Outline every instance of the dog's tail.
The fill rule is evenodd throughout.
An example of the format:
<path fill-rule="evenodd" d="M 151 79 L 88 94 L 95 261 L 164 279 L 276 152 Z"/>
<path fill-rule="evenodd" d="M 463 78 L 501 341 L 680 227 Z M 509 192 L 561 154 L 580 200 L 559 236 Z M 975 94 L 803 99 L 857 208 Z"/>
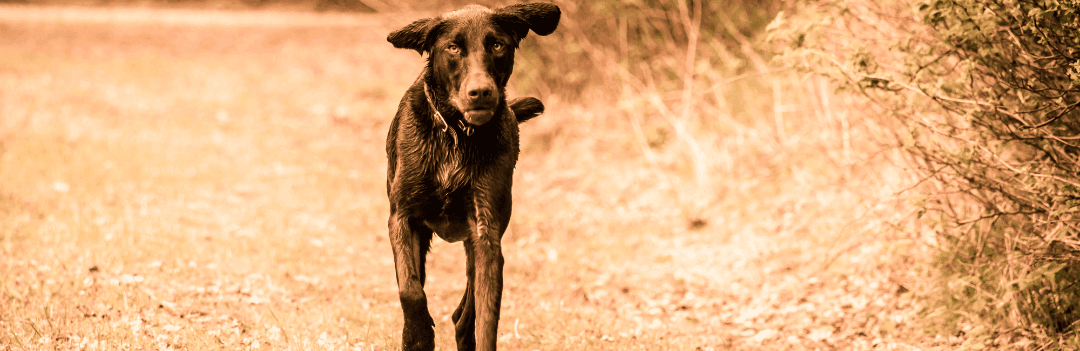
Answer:
<path fill-rule="evenodd" d="M 538 116 L 544 112 L 544 104 L 539 100 L 532 97 L 522 97 L 513 99 L 508 102 L 509 107 L 514 113 L 519 124 Z"/>

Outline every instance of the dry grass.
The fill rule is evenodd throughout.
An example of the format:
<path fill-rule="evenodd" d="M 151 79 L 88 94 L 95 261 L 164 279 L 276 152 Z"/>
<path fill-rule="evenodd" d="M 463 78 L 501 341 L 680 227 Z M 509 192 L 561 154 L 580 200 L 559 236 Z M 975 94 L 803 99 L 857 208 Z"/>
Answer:
<path fill-rule="evenodd" d="M 401 320 L 386 229 L 384 136 L 400 95 L 418 72 L 422 58 L 384 43 L 385 33 L 412 19 L 413 15 L 339 16 L 140 10 L 70 10 L 0 7 L 0 267 L 0 349 L 327 349 L 384 350 L 398 347 Z M 917 243 L 891 234 L 888 225 L 906 215 L 894 196 L 906 180 L 874 142 L 874 130 L 850 103 L 814 80 L 779 75 L 733 83 L 715 97 L 741 106 L 686 120 L 639 114 L 650 103 L 670 101 L 643 88 L 624 95 L 618 106 L 568 104 L 547 96 L 548 114 L 523 126 L 523 153 L 516 176 L 514 219 L 503 241 L 507 264 L 500 346 L 507 350 L 914 349 L 928 345 L 911 327 L 914 306 L 899 290 Z M 440 350 L 454 349 L 450 315 L 464 288 L 463 249 L 437 241 L 429 257 L 428 293 Z M 518 70 L 544 69 L 519 63 Z"/>

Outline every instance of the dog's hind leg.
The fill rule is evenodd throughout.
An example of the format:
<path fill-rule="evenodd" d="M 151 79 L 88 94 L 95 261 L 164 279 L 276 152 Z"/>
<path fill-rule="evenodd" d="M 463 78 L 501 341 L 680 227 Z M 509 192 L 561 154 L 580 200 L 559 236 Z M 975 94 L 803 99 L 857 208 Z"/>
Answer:
<path fill-rule="evenodd" d="M 425 257 L 429 248 L 433 232 L 421 223 L 397 216 L 391 215 L 389 222 L 390 239 L 394 253 L 400 301 L 404 317 L 404 325 L 402 333 L 402 351 L 429 351 L 434 350 L 434 324 L 427 307 L 427 299 L 423 289 L 426 276 L 425 267 Z"/>
<path fill-rule="evenodd" d="M 453 320 L 455 324 L 457 347 L 457 351 L 470 351 L 475 350 L 476 346 L 475 331 L 475 316 L 474 281 L 473 277 L 474 273 L 474 257 L 472 246 L 467 243 L 463 246 L 465 247 L 467 263 L 466 268 L 467 282 L 467 286 L 459 305 L 453 314 Z"/>

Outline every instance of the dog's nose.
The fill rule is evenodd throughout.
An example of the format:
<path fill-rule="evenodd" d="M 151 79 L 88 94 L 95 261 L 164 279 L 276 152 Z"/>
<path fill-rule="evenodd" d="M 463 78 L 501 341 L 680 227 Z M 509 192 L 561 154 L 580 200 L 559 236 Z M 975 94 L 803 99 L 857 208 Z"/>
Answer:
<path fill-rule="evenodd" d="M 489 99 L 493 95 L 494 91 L 493 87 L 483 85 L 470 88 L 467 93 L 470 99 L 476 100 L 480 100 Z"/>

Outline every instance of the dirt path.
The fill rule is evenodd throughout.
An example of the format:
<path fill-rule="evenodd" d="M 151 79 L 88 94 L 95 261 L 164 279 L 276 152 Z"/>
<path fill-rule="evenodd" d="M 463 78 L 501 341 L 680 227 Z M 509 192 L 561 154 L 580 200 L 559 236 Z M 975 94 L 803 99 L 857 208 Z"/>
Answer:
<path fill-rule="evenodd" d="M 414 53 L 390 48 L 385 33 L 415 18 L 415 14 L 351 15 L 140 9 L 51 8 L 0 6 L 0 183 L 0 228 L 2 248 L 0 286 L 0 346 L 16 349 L 213 349 L 396 349 L 401 325 L 386 227 L 384 134 L 401 93 L 415 77 L 423 60 Z M 633 130 L 615 112 L 549 100 L 547 114 L 523 126 L 523 153 L 516 176 L 514 220 L 503 242 L 507 260 L 501 347 L 510 350 L 916 349 L 908 334 L 912 308 L 894 271 L 910 243 L 886 235 L 885 223 L 902 215 L 887 200 L 895 191 L 879 182 L 900 177 L 871 162 L 835 168 L 827 157 L 832 139 L 808 137 L 775 143 L 760 136 L 768 129 L 750 126 L 718 139 L 701 132 L 717 165 L 713 184 L 694 183 L 674 161 L 658 165 L 643 158 Z M 449 316 L 464 290 L 462 248 L 436 241 L 430 256 L 428 291 L 440 349 L 453 349 Z"/>

